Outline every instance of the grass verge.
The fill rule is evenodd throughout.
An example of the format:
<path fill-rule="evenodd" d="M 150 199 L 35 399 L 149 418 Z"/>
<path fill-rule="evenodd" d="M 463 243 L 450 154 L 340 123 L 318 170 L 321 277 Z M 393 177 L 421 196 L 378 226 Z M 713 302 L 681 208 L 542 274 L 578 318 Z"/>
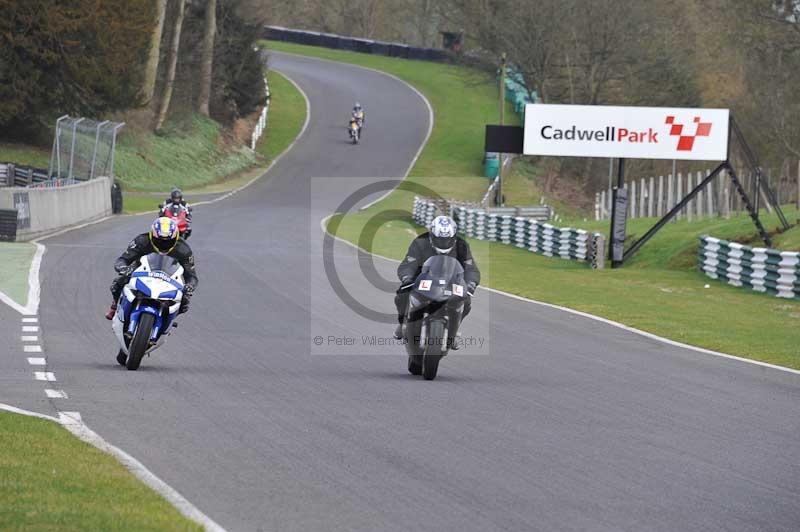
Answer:
<path fill-rule="evenodd" d="M 671 224 L 650 241 L 624 269 L 592 271 L 583 264 L 540 256 L 506 245 L 473 241 L 477 257 L 485 273 L 483 284 L 511 293 L 584 311 L 688 344 L 800 369 L 800 331 L 797 326 L 800 315 L 800 302 L 776 298 L 729 286 L 707 278 L 696 269 L 697 236 L 704 233 L 735 240 L 755 233 L 749 217 L 741 216 L 729 220 L 683 221 Z M 487 180 L 479 178 L 484 124 L 497 120 L 491 111 L 495 103 L 495 87 L 465 84 L 472 76 L 458 67 L 280 43 L 268 42 L 269 48 L 386 70 L 417 87 L 433 105 L 437 123 L 429 143 L 408 178 L 432 188 L 445 197 L 475 199 L 478 182 L 484 188 Z M 379 203 L 362 212 L 332 217 L 328 227 L 331 232 L 368 250 L 395 259 L 401 258 L 414 232 L 419 232 L 409 216 L 398 218 L 388 212 L 395 209 L 409 211 L 414 194 L 398 190 Z M 628 234 L 641 235 L 655 220 L 631 220 Z M 582 222 L 577 224 L 607 232 L 607 222 L 599 224 Z M 776 221 L 767 215 L 765 224 L 775 227 Z M 375 232 L 375 237 L 366 241 L 363 235 Z M 790 211 L 786 215 L 793 220 L 797 213 Z M 798 238 L 793 231 L 786 238 Z M 456 180 L 444 177 L 467 176 Z"/>
<path fill-rule="evenodd" d="M 267 127 L 256 145 L 257 166 L 238 171 L 223 179 L 203 186 L 191 188 L 184 191 L 189 197 L 194 194 L 222 193 L 242 186 L 260 175 L 269 164 L 289 146 L 300 133 L 306 118 L 306 105 L 302 93 L 284 76 L 276 71 L 270 70 L 267 74 L 270 86 L 271 98 Z M 135 213 L 155 210 L 159 202 L 163 201 L 163 197 L 144 194 L 126 193 L 124 199 L 124 209 L 126 213 Z"/>
<path fill-rule="evenodd" d="M 0 248 L 0 290 L 23 307 L 27 304 L 28 290 L 28 275 L 33 257 L 36 249 L 34 245 L 29 243 L 13 243 L 1 242 Z"/>
<path fill-rule="evenodd" d="M 164 531 L 203 530 L 200 526 L 184 517 L 164 499 L 140 482 L 111 456 L 75 438 L 65 429 L 54 422 L 0 411 L 0 509 L 0 530 L 28 531 L 53 530 Z"/>

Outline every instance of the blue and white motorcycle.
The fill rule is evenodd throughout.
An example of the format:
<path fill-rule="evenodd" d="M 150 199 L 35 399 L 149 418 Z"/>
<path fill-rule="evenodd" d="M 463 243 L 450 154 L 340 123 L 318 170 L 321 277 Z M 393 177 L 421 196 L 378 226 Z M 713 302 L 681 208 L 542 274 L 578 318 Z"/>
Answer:
<path fill-rule="evenodd" d="M 161 346 L 173 327 L 180 307 L 184 289 L 183 268 L 173 259 L 168 256 L 153 253 L 141 258 L 139 266 L 132 272 L 129 282 L 124 286 L 112 324 L 112 328 L 120 344 L 120 348 L 117 358 L 118 363 L 126 366 L 128 370 L 135 370 L 139 368 L 143 356 Z"/>

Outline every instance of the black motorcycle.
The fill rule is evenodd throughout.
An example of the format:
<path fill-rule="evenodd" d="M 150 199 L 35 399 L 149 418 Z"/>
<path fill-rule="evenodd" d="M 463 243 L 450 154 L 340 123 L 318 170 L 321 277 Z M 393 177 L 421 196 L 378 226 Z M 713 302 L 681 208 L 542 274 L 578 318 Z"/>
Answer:
<path fill-rule="evenodd" d="M 440 360 L 447 355 L 455 340 L 462 317 L 467 289 L 464 279 L 464 270 L 458 260 L 448 255 L 435 255 L 426 260 L 419 275 L 413 284 L 402 288 L 410 290 L 408 306 L 403 325 L 403 336 L 408 356 L 408 371 L 414 375 L 422 375 L 427 380 L 432 380 L 436 377 Z"/>

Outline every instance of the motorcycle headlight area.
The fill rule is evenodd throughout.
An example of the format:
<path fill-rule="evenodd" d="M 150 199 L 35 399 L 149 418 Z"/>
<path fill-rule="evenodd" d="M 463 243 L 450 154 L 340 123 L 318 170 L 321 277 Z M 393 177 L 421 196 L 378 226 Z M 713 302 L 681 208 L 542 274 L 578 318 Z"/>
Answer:
<path fill-rule="evenodd" d="M 134 289 L 144 296 L 149 298 L 165 300 L 179 300 L 182 296 L 182 291 L 172 284 L 157 278 L 143 277 L 137 277 L 135 284 Z"/>
<path fill-rule="evenodd" d="M 411 308 L 418 308 L 427 305 L 427 300 L 412 292 L 409 297 L 409 303 Z"/>

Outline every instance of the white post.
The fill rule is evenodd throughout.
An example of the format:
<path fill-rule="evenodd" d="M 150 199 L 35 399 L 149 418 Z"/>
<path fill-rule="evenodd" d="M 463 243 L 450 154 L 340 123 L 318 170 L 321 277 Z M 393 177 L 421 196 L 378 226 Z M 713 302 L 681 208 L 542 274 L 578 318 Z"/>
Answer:
<path fill-rule="evenodd" d="M 714 214 L 714 210 L 713 193 L 714 187 L 713 189 L 714 182 L 718 180 L 718 177 L 716 177 L 706 186 L 707 210 L 707 216 L 711 218 Z M 706 177 L 710 175 L 710 171 L 706 169 Z"/>
<path fill-rule="evenodd" d="M 636 181 L 634 178 L 630 183 L 630 192 L 629 197 L 631 198 L 630 207 L 631 205 L 630 212 L 630 218 L 633 219 L 637 217 L 637 211 L 636 206 L 637 208 L 636 187 Z"/>
<path fill-rule="evenodd" d="M 703 218 L 703 208 L 704 206 L 703 199 L 704 201 L 703 192 L 701 189 L 696 197 L 697 199 L 696 203 L 697 209 L 697 215 L 698 219 Z M 702 172 L 698 171 L 696 175 L 697 183 L 698 187 L 702 182 Z"/>
<path fill-rule="evenodd" d="M 676 198 L 675 205 L 677 205 L 681 200 L 683 196 L 683 190 L 682 183 L 683 181 L 682 176 L 679 172 L 676 177 Z M 677 220 L 683 219 L 685 209 L 681 209 L 674 218 Z"/>
<path fill-rule="evenodd" d="M 604 189 L 600 194 L 600 219 L 603 220 L 607 219 L 606 214 L 606 192 Z"/>
<path fill-rule="evenodd" d="M 656 209 L 656 216 L 661 217 L 665 213 L 664 208 L 664 182 L 663 175 L 660 175 L 658 179 L 658 189 Z"/>
<path fill-rule="evenodd" d="M 647 193 L 647 189 L 645 179 L 641 177 L 640 182 L 640 192 L 639 215 L 640 218 L 645 217 L 646 197 Z"/>
<path fill-rule="evenodd" d="M 649 184 L 649 194 L 648 201 L 647 216 L 651 217 L 655 216 L 654 210 L 655 192 L 655 181 L 654 177 L 650 177 Z"/>

